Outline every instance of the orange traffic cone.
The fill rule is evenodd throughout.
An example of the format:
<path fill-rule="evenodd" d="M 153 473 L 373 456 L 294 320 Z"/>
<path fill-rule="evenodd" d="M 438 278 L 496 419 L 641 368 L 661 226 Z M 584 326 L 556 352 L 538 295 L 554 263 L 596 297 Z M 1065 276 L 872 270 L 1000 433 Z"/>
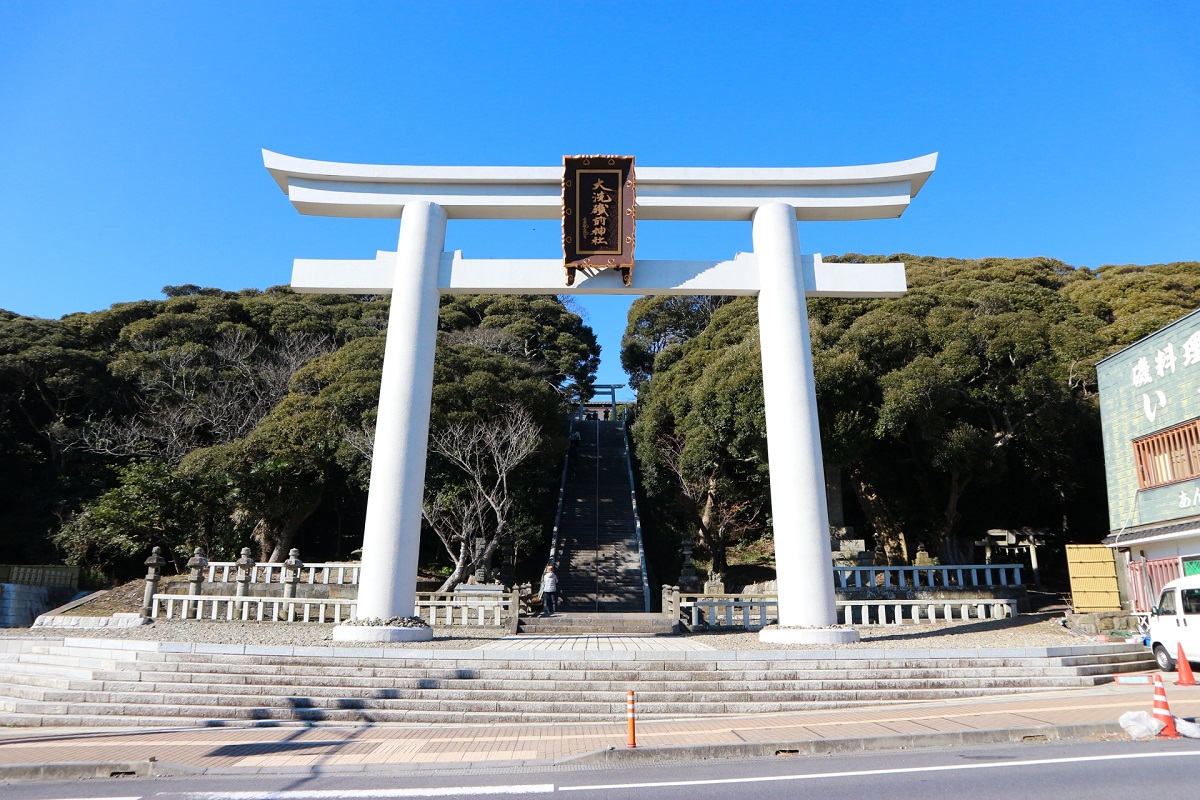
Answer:
<path fill-rule="evenodd" d="M 1156 673 L 1154 677 L 1154 692 L 1153 717 L 1166 725 L 1157 736 L 1165 738 L 1181 738 L 1176 728 L 1168 704 L 1161 675 Z"/>
<path fill-rule="evenodd" d="M 1191 667 L 1185 655 L 1182 643 L 1179 642 L 1177 652 L 1177 680 L 1175 684 L 1181 686 L 1194 686 L 1196 684 Z"/>

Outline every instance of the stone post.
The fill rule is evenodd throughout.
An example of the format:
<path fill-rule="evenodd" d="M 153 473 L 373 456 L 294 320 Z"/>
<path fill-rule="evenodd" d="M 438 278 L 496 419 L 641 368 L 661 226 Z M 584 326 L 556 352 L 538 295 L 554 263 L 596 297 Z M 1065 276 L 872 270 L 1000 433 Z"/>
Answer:
<path fill-rule="evenodd" d="M 282 590 L 283 599 L 294 599 L 297 594 L 297 588 L 304 565 L 299 556 L 298 548 L 291 548 L 289 552 L 289 558 L 285 560 L 281 576 Z M 294 616 L 294 604 L 289 603 L 286 607 L 287 620 L 291 621 Z"/>
<path fill-rule="evenodd" d="M 256 563 L 251 556 L 251 550 L 248 546 L 241 549 L 241 556 L 236 563 L 237 568 L 236 577 L 237 586 L 236 589 L 236 596 L 241 597 L 245 597 L 249 596 L 249 585 L 252 579 Z"/>
<path fill-rule="evenodd" d="M 682 550 L 682 560 L 681 573 L 678 580 L 678 587 L 685 592 L 697 592 L 700 587 L 700 581 L 695 569 L 692 552 L 694 543 L 689 539 L 684 539 L 681 544 Z"/>
<path fill-rule="evenodd" d="M 677 622 L 679 612 L 680 594 L 680 586 L 662 585 L 662 605 L 663 615 Z"/>
<path fill-rule="evenodd" d="M 475 563 L 475 567 L 474 576 L 477 584 L 483 584 L 488 582 L 488 575 L 489 569 L 484 558 L 484 543 L 482 539 L 476 539 L 473 548 L 473 559 Z"/>
<path fill-rule="evenodd" d="M 296 547 L 289 550 L 289 557 L 285 562 L 282 576 L 283 588 L 283 598 L 288 599 L 295 599 L 297 592 L 297 586 L 300 580 L 303 564 L 299 557 L 299 552 Z"/>
<path fill-rule="evenodd" d="M 153 612 L 153 596 L 157 590 L 165 560 L 161 554 L 161 547 L 155 546 L 152 550 L 152 554 L 144 562 L 148 569 L 145 579 L 146 584 L 141 612 L 141 616 L 143 620 L 149 621 Z"/>
<path fill-rule="evenodd" d="M 515 586 L 516 578 L 515 570 L 516 566 L 516 546 L 515 535 L 507 534 L 502 541 L 501 550 L 501 566 L 499 574 L 499 582 L 506 586 Z"/>
<path fill-rule="evenodd" d="M 193 557 L 186 563 L 189 571 L 188 586 L 188 594 L 197 596 L 202 595 L 208 563 L 203 547 L 195 547 Z M 191 618 L 191 601 L 185 601 L 183 619 Z M 202 615 L 201 603 L 197 601 L 195 611 L 195 615 L 198 620 Z"/>

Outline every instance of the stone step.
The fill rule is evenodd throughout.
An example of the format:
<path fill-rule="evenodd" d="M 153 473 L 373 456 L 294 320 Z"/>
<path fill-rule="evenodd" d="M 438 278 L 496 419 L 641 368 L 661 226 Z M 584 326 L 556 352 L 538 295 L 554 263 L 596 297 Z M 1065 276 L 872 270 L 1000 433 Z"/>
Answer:
<path fill-rule="evenodd" d="M 17 663 L 50 666 L 59 666 L 84 669 L 117 669 L 119 664 L 125 662 L 110 658 L 96 658 L 74 655 L 62 655 L 43 653 L 32 652 L 20 654 L 17 659 Z"/>
<path fill-rule="evenodd" d="M 559 698 L 543 701 L 520 698 L 485 699 L 424 696 L 403 698 L 354 698 L 295 696 L 246 697 L 237 695 L 204 697 L 170 696 L 155 699 L 153 705 L 141 696 L 92 697 L 87 700 L 64 699 L 28 700 L 0 697 L 0 711 L 23 714 L 143 717 L 170 709 L 173 719 L 283 720 L 290 719 L 321 719 L 331 721 L 409 721 L 413 714 L 437 714 L 452 717 L 459 714 L 505 714 L 516 716 L 541 713 L 551 718 L 577 718 L 584 715 L 613 719 L 621 717 L 625 706 L 624 692 L 613 692 L 610 697 Z M 987 694 L 1030 693 L 1030 687 L 1002 687 L 992 690 L 954 688 L 920 689 L 853 691 L 826 690 L 764 700 L 763 695 L 716 693 L 710 696 L 673 693 L 639 694 L 638 711 L 644 716 L 688 716 L 740 713 L 745 714 L 810 709 L 819 704 L 853 705 L 978 697 Z"/>
<path fill-rule="evenodd" d="M 137 692 L 162 696 L 180 694 L 207 695 L 289 695 L 301 693 L 314 696 L 376 697 L 385 698 L 409 696 L 415 693 L 461 693 L 462 697 L 518 696 L 542 700 L 611 691 L 621 696 L 632 687 L 642 693 L 712 694 L 742 693 L 783 695 L 806 691 L 883 689 L 1037 687 L 1095 685 L 1093 676 L 1052 675 L 947 675 L 935 677 L 843 679 L 813 678 L 802 680 L 725 680 L 696 683 L 675 681 L 601 681 L 467 680 L 347 678 L 336 676 L 309 679 L 246 681 L 243 676 L 196 675 L 191 682 L 159 680 L 97 682 L 93 685 L 74 683 L 67 687 L 29 687 L 116 694 Z"/>
<path fill-rule="evenodd" d="M 136 671 L 94 672 L 96 679 L 121 680 L 122 675 L 180 674 L 184 676 L 203 673 L 278 676 L 282 680 L 332 676 L 390 679 L 446 678 L 463 679 L 551 678 L 559 681 L 580 680 L 691 680 L 765 679 L 772 676 L 790 680 L 846 675 L 923 677 L 975 675 L 1020 674 L 1050 670 L 1058 674 L 1080 674 L 1081 667 L 1064 666 L 1056 660 L 993 660 L 988 663 L 945 659 L 933 662 L 895 660 L 886 662 L 852 661 L 831 666 L 809 661 L 712 661 L 689 659 L 658 662 L 584 660 L 547 658 L 537 660 L 490 658 L 469 662 L 440 662 L 426 666 L 407 659 L 374 659 L 352 663 L 337 659 L 248 656 L 206 657 L 189 655 L 176 660 L 141 664 Z M 1119 663 L 1142 664 L 1145 660 Z"/>
<path fill-rule="evenodd" d="M 715 655 L 710 659 L 703 652 L 663 653 L 672 658 L 632 659 L 629 654 L 614 652 L 611 659 L 590 651 L 585 659 L 572 652 L 538 651 L 535 657 L 525 657 L 521 651 L 488 651 L 485 657 L 440 659 L 363 657 L 352 660 L 345 657 L 248 655 L 208 653 L 168 653 L 163 661 L 138 662 L 120 670 L 75 670 L 68 673 L 73 677 L 101 676 L 116 681 L 123 675 L 154 671 L 243 672 L 250 674 L 317 675 L 330 673 L 386 677 L 479 677 L 537 673 L 562 679 L 592 679 L 615 672 L 626 678 L 653 679 L 658 674 L 696 681 L 711 673 L 727 676 L 735 672 L 762 675 L 773 672 L 797 675 L 808 671 L 826 675 L 852 671 L 917 670 L 927 674 L 945 670 L 1039 669 L 1049 666 L 1078 669 L 1059 658 L 1026 657 L 941 659 L 869 658 L 840 659 L 834 662 L 817 659 L 786 659 L 736 660 Z M 1147 663 L 1145 656 L 1124 657 L 1116 653 L 1094 664 Z M 14 665 L 31 672 L 38 668 L 34 665 Z"/>
<path fill-rule="evenodd" d="M 709 704 L 779 702 L 814 702 L 818 700 L 873 699 L 937 699 L 951 692 L 994 693 L 1003 690 L 1022 691 L 1092 685 L 1092 681 L 1078 676 L 1047 678 L 1026 675 L 1019 678 L 979 680 L 830 680 L 798 681 L 772 688 L 750 681 L 727 687 L 656 686 L 654 690 L 635 681 L 613 688 L 583 687 L 565 691 L 548 681 L 543 684 L 497 690 L 475 686 L 366 689 L 346 686 L 206 685 L 175 684 L 175 691 L 162 691 L 161 685 L 132 687 L 132 691 L 95 691 L 61 690 L 24 686 L 0 685 L 1 696 L 17 699 L 33 699 L 48 703 L 137 704 L 152 700 L 163 705 L 184 706 L 222 705 L 228 708 L 309 708 L 427 709 L 431 703 L 528 704 L 559 706 L 574 703 L 623 704 L 626 691 L 634 687 L 643 703 L 675 706 Z"/>
<path fill-rule="evenodd" d="M 4 685 L 14 685 L 50 689 L 72 689 L 74 683 L 89 684 L 90 681 L 77 682 L 68 677 L 48 674 L 43 671 L 36 673 L 22 673 L 14 670 L 0 669 L 0 682 Z"/>
<path fill-rule="evenodd" d="M 743 688 L 782 691 L 807 685 L 828 686 L 847 684 L 900 685 L 920 686 L 946 682 L 978 684 L 984 686 L 1024 681 L 1030 683 L 1058 680 L 1069 686 L 1078 677 L 1095 677 L 1052 667 L 1021 670 L 965 670 L 885 672 L 753 671 L 727 673 L 639 672 L 605 672 L 565 674 L 559 670 L 520 671 L 520 678 L 509 671 L 474 671 L 467 675 L 450 673 L 350 675 L 333 671 L 308 674 L 257 673 L 240 670 L 221 672 L 198 669 L 174 671 L 141 671 L 137 680 L 122 680 L 97 674 L 94 686 L 101 689 L 126 690 L 130 684 L 156 687 L 148 691 L 183 685 L 235 687 L 266 686 L 283 690 L 295 686 L 315 688 L 325 686 L 347 687 L 363 690 L 398 688 L 416 690 L 466 686 L 503 691 L 544 689 L 548 681 L 558 690 L 567 691 L 595 688 L 627 689 L 631 684 L 651 689 L 687 687 L 691 690 L 731 690 Z M 73 681 L 67 688 L 80 688 Z"/>
<path fill-rule="evenodd" d="M 4 664 L 2 673 L 6 676 L 16 675 L 43 676 L 71 679 L 92 679 L 97 670 L 59 665 L 49 666 L 41 664 L 31 663 L 14 662 Z M 121 672 L 114 669 L 110 674 L 131 675 L 136 675 L 136 673 Z"/>
<path fill-rule="evenodd" d="M 524 668 L 483 667 L 471 669 L 425 669 L 414 667 L 351 668 L 233 664 L 210 663 L 155 665 L 135 672 L 95 673 L 93 680 L 107 682 L 262 683 L 282 686 L 307 683 L 328 685 L 332 682 L 346 681 L 365 686 L 406 682 L 434 684 L 441 682 L 496 682 L 508 685 L 539 681 L 554 681 L 555 685 L 570 687 L 577 683 L 589 685 L 605 681 L 617 683 L 686 683 L 692 685 L 771 681 L 896 680 L 930 681 L 943 679 L 974 680 L 1031 677 L 1062 677 L 1097 674 L 1090 668 L 1086 672 L 1048 662 L 1042 665 L 1019 667 L 933 667 L 906 669 L 755 669 L 752 664 L 743 669 L 696 669 L 694 664 L 686 663 L 687 669 L 570 669 L 554 662 L 537 662 Z"/>
<path fill-rule="evenodd" d="M 758 660 L 738 659 L 722 653 L 611 654 L 554 653 L 446 652 L 444 656 L 386 658 L 369 648 L 348 648 L 338 657 L 105 650 L 102 642 L 90 641 L 79 645 L 38 645 L 39 653 L 0 654 L 0 724 L 75 724 L 76 719 L 104 720 L 92 724 L 135 724 L 126 721 L 170 720 L 172 724 L 212 724 L 221 718 L 240 724 L 341 724 L 365 721 L 425 722 L 611 719 L 622 714 L 625 690 L 639 691 L 639 710 L 645 718 L 742 713 L 1030 692 L 1107 682 L 1117 672 L 1153 669 L 1148 652 L 1139 647 L 1098 648 L 1091 652 L 1056 657 L 926 658 L 880 657 L 786 659 L 766 650 Z M 85 669 L 73 664 L 119 662 L 119 670 Z"/>

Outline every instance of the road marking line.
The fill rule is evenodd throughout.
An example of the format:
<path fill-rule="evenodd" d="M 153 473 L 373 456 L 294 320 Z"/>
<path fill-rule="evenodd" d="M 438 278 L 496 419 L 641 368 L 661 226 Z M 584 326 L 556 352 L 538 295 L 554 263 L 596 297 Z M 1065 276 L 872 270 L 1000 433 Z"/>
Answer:
<path fill-rule="evenodd" d="M 364 790 L 290 790 L 270 791 L 159 793 L 160 796 L 180 797 L 189 800 L 346 800 L 380 798 L 431 797 L 481 795 L 503 795 L 553 793 L 555 789 L 554 784 L 438 787 L 420 788 Z"/>
<path fill-rule="evenodd" d="M 1185 752 L 1144 753 L 1083 757 L 972 764 L 835 772 L 794 775 L 664 782 L 568 786 L 558 786 L 558 792 L 571 791 L 695 786 L 823 779 L 947 771 L 1007 768 L 1071 763 L 1153 758 L 1200 757 L 1200 751 Z"/>

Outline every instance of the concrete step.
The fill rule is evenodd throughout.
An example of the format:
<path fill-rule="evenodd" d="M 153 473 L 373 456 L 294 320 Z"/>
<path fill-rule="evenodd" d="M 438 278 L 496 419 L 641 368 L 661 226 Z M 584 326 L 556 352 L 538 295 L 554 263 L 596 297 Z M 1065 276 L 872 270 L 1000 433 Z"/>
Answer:
<path fill-rule="evenodd" d="M 96 658 L 74 655 L 61 655 L 31 652 L 19 654 L 16 663 L 22 664 L 39 665 L 50 667 L 63 667 L 94 670 L 103 669 L 111 670 L 116 668 L 125 661 L 111 658 Z"/>
<path fill-rule="evenodd" d="M 725 654 L 678 653 L 649 658 L 622 653 L 598 659 L 568 653 L 530 657 L 497 653 L 449 654 L 442 658 L 306 657 L 196 653 L 118 652 L 120 669 L 96 670 L 72 665 L 115 662 L 101 646 L 47 645 L 42 652 L 0 657 L 0 724 L 122 724 L 215 724 L 222 719 L 244 724 L 347 724 L 365 721 L 436 722 L 611 720 L 622 715 L 625 690 L 637 689 L 643 717 L 659 717 L 762 712 L 991 695 L 1056 689 L 1106 682 L 1113 673 L 1153 668 L 1147 651 L 1139 647 L 1108 648 L 1091 653 L 1058 657 L 920 658 L 785 659 L 766 651 L 759 660 L 736 660 Z"/>
<path fill-rule="evenodd" d="M 70 675 L 120 681 L 124 676 L 157 672 L 217 672 L 291 676 L 338 674 L 371 677 L 444 677 L 479 678 L 537 674 L 564 680 L 574 679 L 589 680 L 618 673 L 621 679 L 668 679 L 701 680 L 707 675 L 727 677 L 737 674 L 759 677 L 774 673 L 796 678 L 805 674 L 834 676 L 840 673 L 912 670 L 921 675 L 933 675 L 947 670 L 976 671 L 1046 669 L 1076 670 L 1080 667 L 1062 663 L 1064 658 L 1008 657 L 974 658 L 851 658 L 833 662 L 816 659 L 771 659 L 769 652 L 761 660 L 741 660 L 714 653 L 711 659 L 703 652 L 664 654 L 667 658 L 630 658 L 628 653 L 613 652 L 611 659 L 590 653 L 586 659 L 573 652 L 538 652 L 535 657 L 525 657 L 521 651 L 490 651 L 485 658 L 414 658 L 286 656 L 191 653 L 167 653 L 167 660 L 131 664 L 132 669 L 108 671 L 68 670 Z M 1146 663 L 1143 656 L 1127 659 L 1115 658 L 1105 663 Z M 14 665 L 31 672 L 37 669 L 34 665 Z"/>
<path fill-rule="evenodd" d="M 2 673 L 6 676 L 18 675 L 37 676 L 44 676 L 60 678 L 87 680 L 92 679 L 97 670 L 80 667 L 72 667 L 59 665 L 49 666 L 43 664 L 15 662 L 4 664 Z M 123 673 L 113 670 L 112 672 L 118 674 L 137 674 L 135 673 Z"/>
<path fill-rule="evenodd" d="M 296 674 L 297 670 L 288 670 L 287 674 L 254 672 L 236 668 L 221 673 L 198 667 L 173 671 L 143 671 L 137 680 L 98 679 L 89 683 L 71 682 L 68 687 L 56 686 L 43 688 L 91 688 L 110 691 L 243 691 L 243 687 L 268 687 L 286 692 L 293 687 L 340 687 L 356 691 L 394 689 L 415 690 L 467 687 L 501 691 L 524 691 L 544 689 L 548 682 L 559 692 L 580 691 L 596 688 L 623 690 L 634 684 L 649 690 L 678 690 L 681 685 L 697 691 L 724 691 L 746 689 L 769 691 L 786 691 L 808 685 L 820 686 L 873 684 L 921 686 L 942 683 L 992 685 L 1024 681 L 1028 683 L 1059 680 L 1065 685 L 1077 685 L 1078 673 L 1060 668 L 917 670 L 893 671 L 739 671 L 735 672 L 633 671 L 565 671 L 553 669 L 521 670 L 473 670 L 468 674 L 451 671 L 384 671 L 350 674 L 333 670 Z"/>
<path fill-rule="evenodd" d="M 143 717 L 167 712 L 175 719 L 285 720 L 292 719 L 320 719 L 330 721 L 407 721 L 415 714 L 501 714 L 517 717 L 538 713 L 550 718 L 577 718 L 587 715 L 612 719 L 619 718 L 626 704 L 623 691 L 544 700 L 522 697 L 489 698 L 471 697 L 462 698 L 423 693 L 419 696 L 400 698 L 323 697 L 306 695 L 250 697 L 241 695 L 196 697 L 167 695 L 148 703 L 144 697 L 96 696 L 85 700 L 67 697 L 36 700 L 0 697 L 0 712 L 23 714 Z M 1033 691 L 1030 687 L 1000 687 L 994 690 L 949 687 L 940 689 L 828 690 L 793 693 L 779 698 L 751 692 L 702 694 L 688 693 L 639 693 L 638 711 L 644 716 L 699 715 L 766 712 L 810 709 L 816 704 L 857 704 L 950 699 Z"/>
<path fill-rule="evenodd" d="M 334 676 L 300 680 L 247 681 L 241 676 L 193 676 L 193 682 L 163 680 L 132 682 L 104 681 L 91 686 L 71 685 L 69 690 L 97 694 L 122 695 L 132 693 L 165 697 L 169 695 L 260 696 L 264 695 L 372 698 L 390 699 L 425 694 L 464 699 L 471 697 L 494 699 L 512 697 L 542 701 L 608 692 L 620 697 L 632 687 L 641 693 L 703 695 L 743 693 L 759 696 L 766 694 L 780 696 L 811 691 L 886 689 L 1037 687 L 1067 687 L 1094 684 L 1095 678 L 1073 675 L 947 676 L 914 678 L 854 679 L 811 678 L 806 680 L 726 680 L 701 682 L 661 681 L 595 681 L 471 680 L 350 678 Z M 58 687 L 28 687 L 32 692 Z"/>
<path fill-rule="evenodd" d="M 519 620 L 518 633 L 545 635 L 584 634 L 590 633 L 672 635 L 678 628 L 669 617 L 652 613 L 611 613 L 591 614 L 579 612 L 565 612 L 549 617 L 524 617 Z"/>
<path fill-rule="evenodd" d="M 624 699 L 606 703 L 557 703 L 547 707 L 526 703 L 512 705 L 471 702 L 434 701 L 393 709 L 345 703 L 328 705 L 309 704 L 306 699 L 289 706 L 174 706 L 135 704 L 66 704 L 0 701 L 0 710 L 8 715 L 41 718 L 40 724 L 84 724 L 100 726 L 126 724 L 155 725 L 210 725 L 225 721 L 237 724 L 268 724 L 298 722 L 341 724 L 364 722 L 469 722 L 475 724 L 516 721 L 587 721 L 610 722 L 624 718 Z M 640 718 L 668 718 L 858 707 L 882 702 L 876 694 L 864 699 L 848 694 L 818 694 L 811 700 L 758 700 L 746 702 L 728 700 L 712 703 L 639 701 Z M 979 697 L 984 695 L 976 691 L 949 690 L 941 692 L 897 692 L 886 701 L 894 703 Z M 1030 692 L 1025 688 L 995 693 Z"/>
<path fill-rule="evenodd" d="M 178 664 L 145 670 L 119 676 L 97 673 L 91 685 L 124 689 L 129 684 L 197 684 L 291 686 L 351 686 L 365 688 L 405 687 L 418 689 L 465 684 L 501 689 L 540 687 L 547 681 L 564 690 L 606 684 L 673 685 L 734 687 L 739 684 L 772 685 L 772 689 L 786 690 L 788 684 L 807 682 L 824 683 L 865 680 L 876 684 L 887 681 L 908 681 L 926 683 L 944 680 L 990 682 L 1010 679 L 1069 678 L 1096 673 L 1051 664 L 1031 667 L 949 667 L 914 669 L 695 669 L 692 663 L 681 664 L 689 669 L 657 670 L 635 669 L 571 669 L 557 663 L 535 662 L 526 667 L 509 668 L 447 669 L 393 668 L 362 669 L 292 666 L 281 669 L 266 665 Z"/>
<path fill-rule="evenodd" d="M 333 708 L 426 709 L 429 703 L 531 704 L 538 706 L 558 706 L 565 703 L 624 703 L 625 692 L 634 687 L 643 702 L 668 705 L 772 702 L 814 702 L 818 700 L 873 699 L 879 700 L 902 696 L 919 699 L 997 692 L 1005 690 L 1023 691 L 1093 685 L 1091 680 L 1074 676 L 1022 676 L 1018 678 L 980 680 L 821 680 L 792 682 L 784 686 L 768 687 L 749 680 L 735 685 L 698 687 L 682 684 L 649 686 L 635 681 L 611 687 L 587 686 L 563 690 L 549 681 L 517 687 L 485 688 L 471 685 L 408 687 L 372 688 L 341 685 L 332 686 L 220 685 L 160 684 L 132 687 L 127 691 L 46 690 L 36 687 L 0 685 L 0 696 L 49 703 L 141 704 L 152 698 L 157 704 L 190 708 L 194 706 L 224 705 L 228 708 Z"/>

